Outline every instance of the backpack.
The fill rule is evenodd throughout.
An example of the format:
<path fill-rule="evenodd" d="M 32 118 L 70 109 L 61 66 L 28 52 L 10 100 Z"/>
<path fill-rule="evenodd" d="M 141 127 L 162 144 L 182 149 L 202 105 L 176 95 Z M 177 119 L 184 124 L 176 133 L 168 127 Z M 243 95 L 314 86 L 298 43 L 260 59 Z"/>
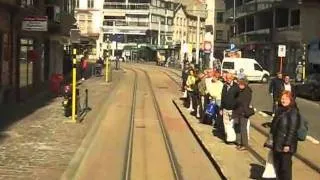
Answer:
<path fill-rule="evenodd" d="M 299 141 L 305 141 L 306 137 L 307 137 L 308 129 L 308 123 L 305 119 L 301 118 L 301 116 L 299 113 L 299 117 L 300 121 L 299 126 L 297 132 L 297 136 Z"/>

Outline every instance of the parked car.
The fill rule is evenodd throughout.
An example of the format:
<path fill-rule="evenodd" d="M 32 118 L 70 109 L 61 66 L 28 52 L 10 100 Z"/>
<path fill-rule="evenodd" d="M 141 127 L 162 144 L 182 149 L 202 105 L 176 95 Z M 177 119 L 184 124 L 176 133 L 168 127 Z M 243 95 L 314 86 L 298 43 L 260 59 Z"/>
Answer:
<path fill-rule="evenodd" d="M 244 73 L 247 77 L 248 81 L 253 81 L 267 83 L 269 79 L 270 75 L 270 73 L 262 68 L 260 64 L 254 59 L 246 58 L 225 58 L 224 60 L 223 58 L 221 70 L 222 72 L 226 71 L 230 73 L 237 74 L 235 73 L 240 72 L 240 68 L 244 70 Z"/>
<path fill-rule="evenodd" d="M 316 74 L 311 74 L 303 83 L 299 84 L 296 85 L 296 92 L 297 96 L 308 98 L 314 100 L 320 100 L 320 74 L 318 73 L 314 73 Z"/>

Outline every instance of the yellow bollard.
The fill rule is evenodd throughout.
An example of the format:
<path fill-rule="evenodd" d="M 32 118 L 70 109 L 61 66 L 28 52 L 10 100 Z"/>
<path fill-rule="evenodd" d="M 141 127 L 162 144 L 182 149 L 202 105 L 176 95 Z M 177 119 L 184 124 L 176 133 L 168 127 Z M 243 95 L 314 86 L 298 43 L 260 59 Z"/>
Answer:
<path fill-rule="evenodd" d="M 73 52 L 73 61 L 72 78 L 72 119 L 71 121 L 75 123 L 76 123 L 76 74 L 77 70 L 76 65 L 77 64 L 76 59 L 77 50 L 74 47 Z"/>

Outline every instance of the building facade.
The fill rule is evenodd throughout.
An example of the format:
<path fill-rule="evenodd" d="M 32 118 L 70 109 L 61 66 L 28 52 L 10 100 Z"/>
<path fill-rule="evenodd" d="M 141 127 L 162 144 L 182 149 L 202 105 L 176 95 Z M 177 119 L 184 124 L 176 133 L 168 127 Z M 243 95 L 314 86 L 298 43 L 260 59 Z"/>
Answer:
<path fill-rule="evenodd" d="M 80 30 L 81 35 L 80 50 L 80 54 L 82 54 L 86 51 L 89 55 L 89 58 L 94 59 L 98 58 L 98 57 L 102 56 L 102 41 L 103 36 L 102 32 L 103 12 L 102 10 L 103 6 L 104 0 L 75 0 L 75 17 L 77 21 L 77 25 Z"/>
<path fill-rule="evenodd" d="M 1 25 L 0 30 L 0 39 L 1 43 L 0 48 L 0 103 L 8 103 L 23 100 L 31 97 L 43 88 L 47 88 L 45 85 L 51 75 L 57 73 L 63 73 L 63 64 L 64 44 L 68 44 L 68 30 L 74 22 L 71 14 L 73 13 L 72 4 L 71 0 L 50 1 L 22 0 L 0 0 Z"/>
<path fill-rule="evenodd" d="M 277 49 L 279 44 L 286 45 L 286 56 L 284 60 L 284 68 L 283 72 L 293 76 L 295 73 L 295 69 L 298 62 L 303 61 L 304 46 L 309 44 L 312 40 L 319 37 L 320 21 L 320 2 L 316 0 L 293 1 L 289 0 L 271 0 L 267 1 L 249 0 L 236 0 L 236 33 L 232 40 L 243 50 L 243 56 L 257 59 L 263 67 L 275 74 L 279 70 L 280 62 L 277 56 Z M 226 0 L 226 9 L 225 20 L 230 19 L 233 15 L 233 0 Z"/>
<path fill-rule="evenodd" d="M 103 6 L 103 26 L 102 26 L 105 43 L 113 41 L 117 41 L 116 48 L 118 50 L 122 50 L 126 46 L 138 46 L 147 44 L 159 47 L 167 47 L 172 45 L 173 27 L 172 29 L 173 20 L 174 3 L 170 1 L 158 0 L 142 0 L 138 2 L 137 1 L 109 0 L 105 0 Z"/>

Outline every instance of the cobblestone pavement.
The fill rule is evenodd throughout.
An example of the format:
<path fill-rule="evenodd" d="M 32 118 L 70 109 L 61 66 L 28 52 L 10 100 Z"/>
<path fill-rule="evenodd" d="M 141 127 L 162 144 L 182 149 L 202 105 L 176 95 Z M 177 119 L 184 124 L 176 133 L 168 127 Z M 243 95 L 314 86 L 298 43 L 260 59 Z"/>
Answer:
<path fill-rule="evenodd" d="M 16 122 L 5 123 L 4 127 L 0 133 L 0 179 L 4 179 L 8 180 L 13 179 L 33 180 L 42 179 L 48 180 L 55 179 L 59 179 L 61 175 L 67 166 L 73 155 L 80 145 L 88 130 L 95 119 L 95 115 L 99 110 L 99 106 L 103 101 L 108 93 L 112 88 L 113 84 L 107 86 L 102 77 L 95 77 L 87 80 L 80 86 L 83 91 L 87 87 L 89 91 L 89 105 L 93 110 L 88 113 L 83 122 L 79 124 L 63 123 L 68 119 L 63 116 L 62 98 L 55 98 L 43 97 L 47 102 L 32 102 L 36 104 L 42 104 L 42 107 L 38 108 L 23 118 L 11 118 Z M 113 82 L 119 82 L 120 71 L 113 74 Z M 23 107 L 27 107 L 29 105 L 22 105 L 17 107 L 23 111 Z M 19 117 L 19 111 L 18 109 L 16 117 Z"/>

